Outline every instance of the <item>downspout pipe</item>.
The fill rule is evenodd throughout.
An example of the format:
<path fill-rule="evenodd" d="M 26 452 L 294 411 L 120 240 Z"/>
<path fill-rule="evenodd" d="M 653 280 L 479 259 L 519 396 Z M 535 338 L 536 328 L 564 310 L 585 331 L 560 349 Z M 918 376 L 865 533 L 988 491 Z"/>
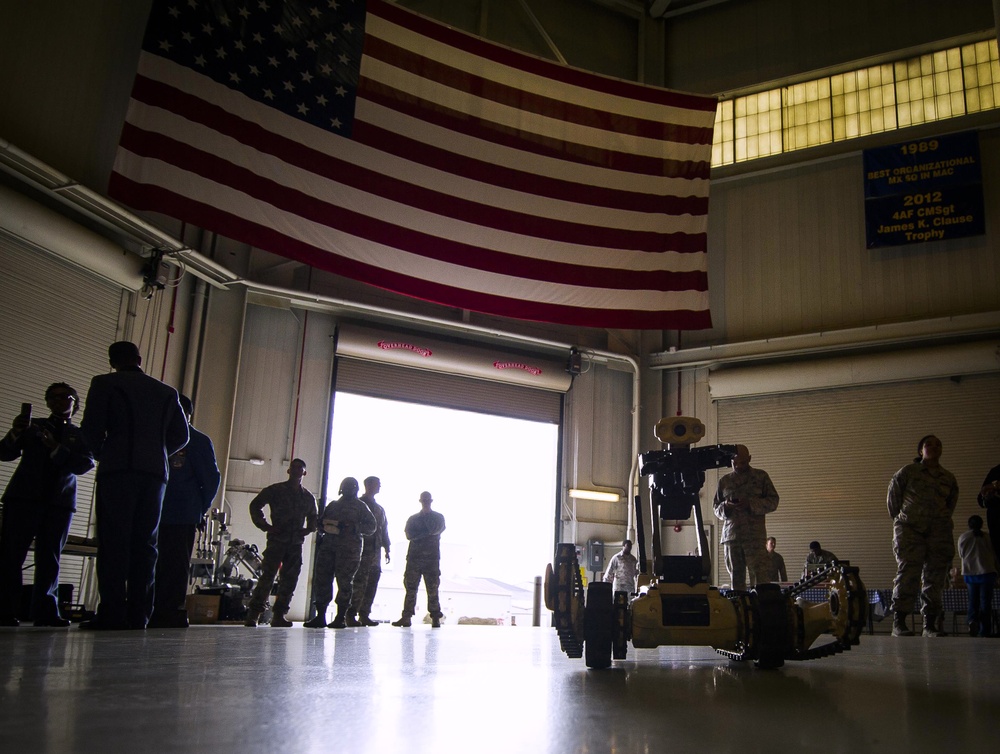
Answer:
<path fill-rule="evenodd" d="M 207 283 L 199 277 L 196 281 L 192 297 L 192 308 L 187 341 L 186 360 L 181 391 L 194 399 L 193 392 L 201 357 L 202 334 L 204 313 L 207 305 Z"/>

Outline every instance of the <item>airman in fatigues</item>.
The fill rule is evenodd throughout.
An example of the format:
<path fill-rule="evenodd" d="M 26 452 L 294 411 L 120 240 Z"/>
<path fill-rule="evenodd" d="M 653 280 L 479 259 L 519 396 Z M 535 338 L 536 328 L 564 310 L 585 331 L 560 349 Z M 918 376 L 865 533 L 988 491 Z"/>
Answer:
<path fill-rule="evenodd" d="M 603 577 L 603 581 L 612 583 L 614 592 L 623 591 L 631 595 L 636 592 L 639 569 L 637 559 L 631 554 L 632 544 L 631 540 L 625 539 L 622 544 L 622 550 L 614 555 L 611 559 Z"/>
<path fill-rule="evenodd" d="M 895 473 L 889 485 L 887 499 L 888 511 L 894 522 L 893 550 L 897 561 L 897 573 L 894 580 L 892 607 L 894 615 L 893 636 L 913 636 L 904 619 L 914 610 L 918 590 L 921 598 L 921 612 L 924 618 L 923 636 L 941 636 L 936 622 L 942 608 L 942 592 L 949 568 L 955 553 L 952 516 L 958 499 L 958 486 L 955 476 L 939 465 L 942 443 L 936 436 L 928 435 L 918 442 L 918 458 Z"/>
<path fill-rule="evenodd" d="M 315 592 L 316 616 L 303 625 L 310 628 L 321 628 L 327 626 L 325 619 L 326 610 L 332 598 L 332 588 L 334 577 L 337 582 L 337 613 L 333 621 L 327 625 L 331 628 L 345 628 L 346 618 L 352 596 L 352 582 L 361 560 L 364 537 L 372 534 L 376 528 L 376 520 L 367 506 L 358 498 L 359 484 L 355 478 L 349 477 L 342 481 L 339 492 L 340 498 L 326 506 L 321 518 L 322 537 L 317 548 L 314 587 Z"/>
<path fill-rule="evenodd" d="M 420 494 L 419 499 L 422 509 L 407 520 L 405 527 L 405 533 L 409 543 L 404 574 L 405 597 L 401 618 L 391 625 L 402 627 L 409 627 L 415 611 L 417 591 L 422 577 L 427 594 L 427 605 L 434 629 L 440 627 L 441 611 L 439 595 L 440 575 L 440 535 L 445 529 L 445 520 L 442 514 L 431 510 L 433 499 L 430 493 L 425 491 Z"/>
<path fill-rule="evenodd" d="M 257 626 L 276 576 L 278 577 L 278 587 L 272 611 L 271 627 L 289 627 L 292 623 L 285 618 L 302 567 L 302 547 L 305 536 L 316 529 L 317 511 L 314 496 L 300 484 L 306 473 L 306 463 L 300 459 L 292 459 L 288 469 L 288 481 L 265 487 L 250 504 L 251 519 L 257 528 L 267 533 L 266 547 L 263 553 L 259 580 L 250 598 L 245 626 Z M 271 522 L 267 521 L 263 513 L 264 506 L 269 506 Z"/>
<path fill-rule="evenodd" d="M 385 563 L 390 563 L 390 542 L 387 525 L 387 518 L 384 508 L 376 502 L 375 496 L 380 490 L 380 480 L 373 476 L 364 480 L 365 492 L 359 497 L 374 515 L 377 525 L 376 530 L 370 535 L 364 537 L 364 545 L 359 566 L 353 582 L 353 594 L 350 607 L 346 620 L 347 626 L 377 626 L 379 622 L 371 620 L 370 615 L 381 574 L 380 556 L 383 547 L 385 551 Z"/>
<path fill-rule="evenodd" d="M 733 457 L 732 464 L 733 472 L 720 477 L 713 503 L 714 513 L 723 523 L 720 541 L 724 546 L 727 569 L 730 575 L 732 589 L 746 589 L 746 573 L 749 568 L 751 586 L 768 581 L 769 557 L 765 547 L 766 535 L 765 514 L 775 511 L 779 502 L 779 497 L 766 471 L 749 466 L 751 456 L 746 446 L 737 444 L 737 455 Z"/>
<path fill-rule="evenodd" d="M 819 541 L 813 540 L 809 545 L 809 551 L 805 559 L 802 575 L 803 579 L 812 573 L 825 566 L 833 564 L 837 562 L 838 558 L 831 552 L 822 548 Z"/>

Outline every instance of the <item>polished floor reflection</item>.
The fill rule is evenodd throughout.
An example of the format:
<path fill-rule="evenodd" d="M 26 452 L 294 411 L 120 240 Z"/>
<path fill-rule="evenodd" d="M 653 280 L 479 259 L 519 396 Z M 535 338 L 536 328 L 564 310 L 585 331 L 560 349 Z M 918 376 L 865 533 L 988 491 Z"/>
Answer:
<path fill-rule="evenodd" d="M 680 647 L 635 651 L 608 671 L 588 671 L 582 661 L 563 656 L 553 629 L 470 626 L 312 630 L 297 626 L 290 629 L 194 626 L 186 630 L 88 633 L 75 629 L 0 629 L 0 750 L 7 752 L 173 751 L 200 752 L 730 752 L 937 752 L 994 750 L 1000 718 L 1000 641 L 962 637 L 894 639 L 885 635 L 863 636 L 861 645 L 846 654 L 765 671 L 729 662 L 709 649 Z"/>

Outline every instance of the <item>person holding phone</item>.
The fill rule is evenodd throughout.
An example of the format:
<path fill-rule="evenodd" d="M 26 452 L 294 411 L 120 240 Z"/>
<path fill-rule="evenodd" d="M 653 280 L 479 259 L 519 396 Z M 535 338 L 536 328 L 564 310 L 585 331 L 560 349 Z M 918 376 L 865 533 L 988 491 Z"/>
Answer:
<path fill-rule="evenodd" d="M 35 626 L 67 627 L 70 621 L 60 614 L 57 597 L 59 577 L 60 556 L 66 541 L 76 504 L 77 476 L 89 472 L 94 466 L 94 460 L 80 429 L 70 421 L 79 407 L 78 393 L 68 384 L 60 382 L 48 386 L 44 397 L 50 414 L 47 418 L 31 419 L 31 404 L 23 404 L 8 433 L 0 442 L 0 461 L 20 460 L 1 498 L 4 504 L 2 526 L 0 530 L 0 626 L 17 626 L 22 584 L 22 567 L 33 539 L 35 543 L 32 612 Z"/>

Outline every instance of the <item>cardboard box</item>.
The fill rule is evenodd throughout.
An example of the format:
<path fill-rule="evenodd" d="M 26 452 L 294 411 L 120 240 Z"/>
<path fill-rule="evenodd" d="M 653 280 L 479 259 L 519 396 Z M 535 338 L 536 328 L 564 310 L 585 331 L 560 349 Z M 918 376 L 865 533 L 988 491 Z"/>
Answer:
<path fill-rule="evenodd" d="M 220 600 L 220 595 L 196 594 L 187 595 L 186 602 L 186 606 L 189 622 L 193 624 L 200 624 L 215 623 L 219 620 Z"/>

